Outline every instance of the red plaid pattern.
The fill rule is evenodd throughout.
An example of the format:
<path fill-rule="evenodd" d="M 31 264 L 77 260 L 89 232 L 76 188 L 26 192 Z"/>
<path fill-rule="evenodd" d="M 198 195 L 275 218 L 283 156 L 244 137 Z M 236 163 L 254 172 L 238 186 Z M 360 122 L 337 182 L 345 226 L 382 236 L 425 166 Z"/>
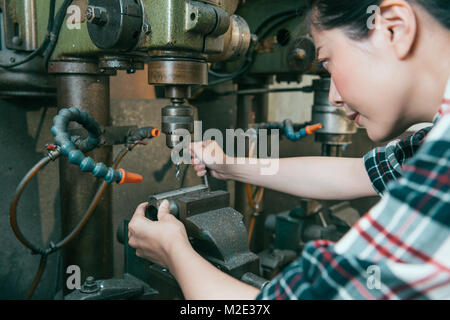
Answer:
<path fill-rule="evenodd" d="M 257 298 L 262 299 L 450 299 L 450 105 L 450 79 L 442 106 L 435 120 L 434 128 L 419 141 L 420 146 L 409 160 L 405 160 L 401 168 L 401 176 L 386 184 L 383 199 L 363 217 L 356 224 L 339 242 L 321 241 L 310 242 L 306 246 L 300 258 L 289 266 L 265 287 Z"/>

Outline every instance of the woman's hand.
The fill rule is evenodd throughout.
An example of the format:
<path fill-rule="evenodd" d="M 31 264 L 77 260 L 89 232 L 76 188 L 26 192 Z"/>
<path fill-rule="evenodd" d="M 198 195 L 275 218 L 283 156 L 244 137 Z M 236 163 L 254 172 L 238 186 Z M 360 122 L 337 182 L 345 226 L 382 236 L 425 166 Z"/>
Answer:
<path fill-rule="evenodd" d="M 190 148 L 191 156 L 191 160 L 197 173 L 197 176 L 202 177 L 209 172 L 212 177 L 222 180 L 232 179 L 231 174 L 231 166 L 235 163 L 234 158 L 227 156 L 217 142 L 211 140 L 209 141 L 205 141 L 192 143 Z"/>
<path fill-rule="evenodd" d="M 232 299 L 236 300 L 243 299 L 253 299 L 258 295 L 259 290 L 224 273 L 200 256 L 192 247 L 189 242 L 184 225 L 169 213 L 169 203 L 166 199 L 161 204 L 158 211 L 158 221 L 151 221 L 145 217 L 145 210 L 147 203 L 139 205 L 129 225 L 129 245 L 136 249 L 136 255 L 151 261 L 169 270 L 176 279 L 180 286 L 186 299 L 191 300 Z"/>
<path fill-rule="evenodd" d="M 158 221 L 151 221 L 145 217 L 145 211 L 147 203 L 140 204 L 137 208 L 128 226 L 128 242 L 130 246 L 136 249 L 136 255 L 140 257 L 151 261 L 163 267 L 170 269 L 172 257 L 182 250 L 187 248 L 191 248 L 184 225 L 177 219 L 169 213 L 169 202 L 165 199 L 161 204 L 158 211 Z"/>

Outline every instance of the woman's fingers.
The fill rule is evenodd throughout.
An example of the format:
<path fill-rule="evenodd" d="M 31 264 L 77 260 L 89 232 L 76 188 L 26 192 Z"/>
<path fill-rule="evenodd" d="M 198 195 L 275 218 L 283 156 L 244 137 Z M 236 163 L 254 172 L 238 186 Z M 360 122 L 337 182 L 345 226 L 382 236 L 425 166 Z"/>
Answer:
<path fill-rule="evenodd" d="M 197 171 L 197 176 L 200 177 L 204 177 L 202 176 L 206 175 L 207 171 L 205 170 L 201 171 Z"/>
<path fill-rule="evenodd" d="M 206 170 L 206 168 L 205 164 L 196 164 L 198 165 L 194 165 L 195 172 L 196 171 L 201 171 Z"/>

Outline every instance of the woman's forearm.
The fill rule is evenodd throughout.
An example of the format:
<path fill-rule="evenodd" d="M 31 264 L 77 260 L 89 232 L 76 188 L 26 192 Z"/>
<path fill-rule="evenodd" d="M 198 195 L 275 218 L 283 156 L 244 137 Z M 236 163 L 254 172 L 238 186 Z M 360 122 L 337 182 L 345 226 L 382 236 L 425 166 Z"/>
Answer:
<path fill-rule="evenodd" d="M 184 296 L 187 300 L 254 300 L 260 291 L 259 290 L 232 277 L 219 270 L 203 258 L 190 246 L 181 246 L 175 249 L 171 256 L 172 258 L 170 264 L 169 269 L 177 280 L 183 292 Z"/>
<path fill-rule="evenodd" d="M 329 200 L 345 200 L 377 195 L 372 186 L 364 165 L 363 159 L 359 158 L 308 157 L 298 157 L 296 158 L 270 159 L 252 159 L 256 164 L 249 163 L 249 158 L 245 159 L 245 164 L 235 164 L 229 166 L 229 178 L 241 182 L 260 186 L 281 192 L 305 198 Z M 244 159 L 235 159 L 236 163 L 244 162 Z"/>

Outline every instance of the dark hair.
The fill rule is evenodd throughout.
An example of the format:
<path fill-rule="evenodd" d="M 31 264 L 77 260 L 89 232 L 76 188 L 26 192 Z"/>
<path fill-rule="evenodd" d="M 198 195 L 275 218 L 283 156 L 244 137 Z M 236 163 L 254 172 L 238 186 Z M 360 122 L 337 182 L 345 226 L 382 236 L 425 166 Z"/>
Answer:
<path fill-rule="evenodd" d="M 367 25 L 368 20 L 374 14 L 373 10 L 368 12 L 368 8 L 373 5 L 377 6 L 381 4 L 383 0 L 308 0 L 309 8 L 308 20 L 309 24 L 320 30 L 327 30 L 335 28 L 343 28 L 351 38 L 360 39 L 367 37 L 370 31 Z M 450 30 L 450 0 L 406 0 L 420 5 L 425 9 L 446 28 Z"/>

